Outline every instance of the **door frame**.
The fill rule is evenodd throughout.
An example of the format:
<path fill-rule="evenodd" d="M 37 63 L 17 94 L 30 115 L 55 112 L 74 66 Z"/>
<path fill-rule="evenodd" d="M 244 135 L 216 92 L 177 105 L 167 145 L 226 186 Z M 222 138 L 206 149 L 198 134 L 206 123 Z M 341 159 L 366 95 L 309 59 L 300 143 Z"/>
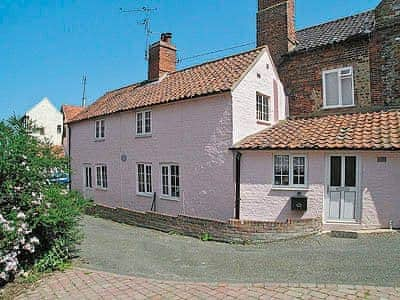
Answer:
<path fill-rule="evenodd" d="M 323 223 L 330 223 L 353 224 L 360 224 L 362 216 L 362 169 L 363 169 L 361 156 L 359 154 L 348 152 L 331 152 L 325 154 L 325 177 L 324 190 L 323 213 Z M 357 167 L 356 172 L 356 192 L 355 215 L 355 220 L 335 220 L 329 219 L 329 204 L 330 196 L 328 191 L 330 184 L 330 158 L 333 156 L 342 156 L 340 157 L 352 156 L 356 157 L 356 163 Z"/>

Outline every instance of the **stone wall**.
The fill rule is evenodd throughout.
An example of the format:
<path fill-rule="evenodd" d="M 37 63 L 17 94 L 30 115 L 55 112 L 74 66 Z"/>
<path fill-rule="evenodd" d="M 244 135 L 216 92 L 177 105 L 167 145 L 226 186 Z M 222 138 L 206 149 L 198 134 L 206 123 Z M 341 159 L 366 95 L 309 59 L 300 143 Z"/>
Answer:
<path fill-rule="evenodd" d="M 252 243 L 259 242 L 270 242 L 297 238 L 318 233 L 322 227 L 321 219 L 289 220 L 285 222 L 266 222 L 235 220 L 223 221 L 193 217 L 182 215 L 174 216 L 153 212 L 141 212 L 129 210 L 121 208 L 115 208 L 99 205 L 95 205 L 87 211 L 88 214 L 112 220 L 116 222 L 158 230 L 165 232 L 171 232 L 199 238 L 207 234 L 210 240 L 225 242 Z"/>

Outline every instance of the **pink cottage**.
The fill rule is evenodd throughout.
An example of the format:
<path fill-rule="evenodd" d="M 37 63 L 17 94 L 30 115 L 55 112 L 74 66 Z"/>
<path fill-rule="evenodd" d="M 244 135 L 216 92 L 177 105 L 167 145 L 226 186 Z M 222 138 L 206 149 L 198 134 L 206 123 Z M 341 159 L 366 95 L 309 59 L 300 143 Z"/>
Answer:
<path fill-rule="evenodd" d="M 377 77 L 373 38 L 380 39 L 379 46 L 385 45 L 385 57 L 380 59 L 382 66 L 389 60 L 398 60 L 398 51 L 391 51 L 392 43 L 382 42 L 384 28 L 379 27 L 380 18 L 394 21 L 390 32 L 398 29 L 399 8 L 396 1 L 385 0 L 373 11 L 296 32 L 294 28 L 294 0 L 260 0 L 257 27 L 259 48 L 177 71 L 175 66 L 176 50 L 170 33 L 162 34 L 160 41 L 150 47 L 148 80 L 109 92 L 68 121 L 68 146 L 72 169 L 72 188 L 79 190 L 99 204 L 139 211 L 155 210 L 172 215 L 180 214 L 222 220 L 235 219 L 261 221 L 284 221 L 288 219 L 321 218 L 325 228 L 375 228 L 400 227 L 400 113 L 395 104 L 400 94 L 394 83 L 399 81 L 399 69 L 387 69 L 385 76 Z M 307 62 L 308 71 L 314 66 L 311 78 L 305 73 L 300 87 L 297 66 L 302 69 L 309 56 L 324 60 L 329 55 L 329 61 Z M 338 52 L 367 46 L 366 58 L 350 58 Z M 385 98 L 380 104 L 373 101 L 378 90 L 376 79 Z M 272 22 L 284 23 L 286 29 L 276 33 Z M 366 74 L 374 80 L 365 82 Z M 281 19 L 268 18 L 271 13 Z"/>

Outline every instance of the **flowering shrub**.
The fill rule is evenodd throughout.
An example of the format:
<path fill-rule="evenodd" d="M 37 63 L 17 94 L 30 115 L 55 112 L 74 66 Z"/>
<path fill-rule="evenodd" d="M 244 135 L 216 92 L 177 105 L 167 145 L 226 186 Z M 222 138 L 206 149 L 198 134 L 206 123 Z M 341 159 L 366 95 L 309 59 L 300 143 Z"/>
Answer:
<path fill-rule="evenodd" d="M 40 271 L 55 269 L 71 257 L 81 236 L 78 227 L 80 216 L 88 203 L 77 192 L 67 192 L 63 187 L 50 183 L 49 179 L 56 170 L 66 170 L 68 166 L 67 161 L 55 155 L 52 151 L 50 145 L 42 143 L 28 135 L 22 123 L 15 118 L 11 118 L 8 122 L 0 122 L 0 286 L 21 274 L 28 268 L 36 265 Z"/>

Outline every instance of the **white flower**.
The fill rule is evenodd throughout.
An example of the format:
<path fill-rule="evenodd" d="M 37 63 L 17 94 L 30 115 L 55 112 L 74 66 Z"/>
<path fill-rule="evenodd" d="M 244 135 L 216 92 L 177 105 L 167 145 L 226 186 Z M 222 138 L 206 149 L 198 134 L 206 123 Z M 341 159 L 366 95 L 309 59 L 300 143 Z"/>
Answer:
<path fill-rule="evenodd" d="M 19 219 L 24 220 L 26 216 L 25 215 L 23 212 L 19 212 L 17 215 L 17 219 Z"/>
<path fill-rule="evenodd" d="M 35 244 L 39 244 L 39 239 L 37 237 L 33 237 L 30 239 L 30 243 Z"/>
<path fill-rule="evenodd" d="M 7 220 L 2 216 L 4 215 L 0 214 L 0 224 L 7 223 Z"/>
<path fill-rule="evenodd" d="M 8 278 L 8 276 L 5 272 L 1 272 L 0 275 L 0 279 L 5 280 L 9 279 Z"/>
<path fill-rule="evenodd" d="M 14 231 L 15 228 L 11 226 L 7 223 L 4 223 L 3 226 L 3 230 L 9 232 Z"/>
<path fill-rule="evenodd" d="M 46 208 L 50 208 L 51 207 L 51 203 L 47 202 L 46 204 Z"/>
<path fill-rule="evenodd" d="M 35 249 L 34 245 L 33 245 L 29 243 L 28 243 L 24 245 L 23 248 L 25 250 L 29 251 L 30 253 L 34 253 Z"/>
<path fill-rule="evenodd" d="M 27 158 L 27 156 L 26 155 L 22 155 L 22 157 L 25 161 Z"/>
<path fill-rule="evenodd" d="M 34 192 L 32 192 L 32 197 L 36 197 L 36 193 Z"/>
<path fill-rule="evenodd" d="M 33 200 L 31 203 L 34 205 L 39 205 L 42 203 L 38 200 Z"/>

